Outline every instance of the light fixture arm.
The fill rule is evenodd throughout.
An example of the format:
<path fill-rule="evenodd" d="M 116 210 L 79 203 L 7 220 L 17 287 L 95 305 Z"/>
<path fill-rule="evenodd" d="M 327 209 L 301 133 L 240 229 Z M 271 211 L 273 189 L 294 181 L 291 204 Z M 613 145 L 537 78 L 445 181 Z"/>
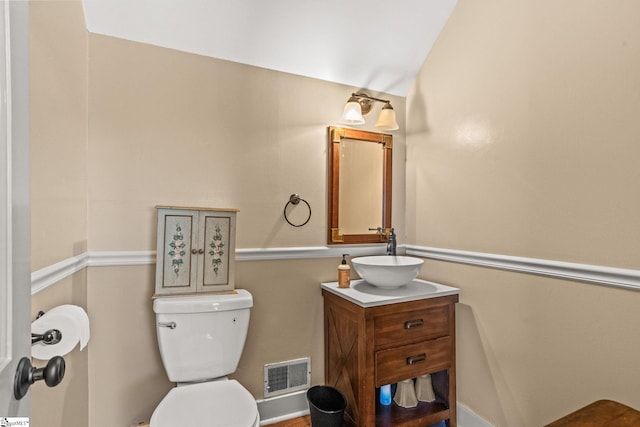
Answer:
<path fill-rule="evenodd" d="M 368 95 L 364 93 L 359 92 L 357 93 L 352 93 L 352 96 L 360 98 L 365 98 L 367 99 L 385 103 L 389 103 L 391 101 L 374 97 Z"/>
<path fill-rule="evenodd" d="M 360 103 L 363 115 L 367 114 L 371 111 L 372 105 L 372 101 L 376 101 L 381 102 L 386 104 L 390 104 L 390 100 L 381 99 L 379 98 L 373 97 L 361 92 L 352 93 L 352 98 L 356 98 L 359 103 Z"/>

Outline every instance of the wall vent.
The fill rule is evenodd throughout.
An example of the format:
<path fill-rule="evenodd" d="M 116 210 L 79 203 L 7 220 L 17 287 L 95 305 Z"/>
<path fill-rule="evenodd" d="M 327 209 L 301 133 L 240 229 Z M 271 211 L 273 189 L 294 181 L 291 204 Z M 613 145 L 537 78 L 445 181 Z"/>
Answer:
<path fill-rule="evenodd" d="M 311 369 L 310 364 L 310 357 L 276 363 L 268 364 L 264 366 L 264 396 L 265 398 L 306 389 L 310 386 Z"/>

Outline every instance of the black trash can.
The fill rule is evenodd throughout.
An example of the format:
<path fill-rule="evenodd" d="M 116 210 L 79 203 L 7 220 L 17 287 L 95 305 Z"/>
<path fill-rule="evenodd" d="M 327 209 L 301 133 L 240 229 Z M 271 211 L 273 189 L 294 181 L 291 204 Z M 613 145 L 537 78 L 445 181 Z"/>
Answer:
<path fill-rule="evenodd" d="M 309 404 L 311 421 L 312 427 L 342 427 L 343 421 L 344 411 L 346 407 L 346 400 L 339 390 L 329 386 L 314 386 L 307 391 L 307 399 Z"/>

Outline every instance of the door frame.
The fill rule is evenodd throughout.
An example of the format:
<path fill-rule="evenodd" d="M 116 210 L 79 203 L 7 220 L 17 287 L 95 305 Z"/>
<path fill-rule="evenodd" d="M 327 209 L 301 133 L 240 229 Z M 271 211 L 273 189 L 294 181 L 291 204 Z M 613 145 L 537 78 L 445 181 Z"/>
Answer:
<path fill-rule="evenodd" d="M 9 65 L 9 41 L 6 36 L 6 29 L 8 25 L 8 6 L 5 1 L 0 8 L 0 140 L 0 185 L 0 308 L 2 314 L 0 318 L 0 374 L 6 369 L 11 360 L 12 320 L 11 310 L 12 306 L 11 301 L 12 292 L 11 246 L 11 154 L 10 143 L 11 99 L 9 93 L 10 80 Z"/>
<path fill-rule="evenodd" d="M 13 395 L 13 382 L 19 359 L 31 356 L 30 333 L 31 290 L 30 271 L 29 150 L 29 2 L 0 0 L 0 152 L 0 234 L 0 281 L 0 308 L 4 314 L 0 318 L 0 417 L 29 417 L 31 410 L 30 394 L 17 401 Z"/>

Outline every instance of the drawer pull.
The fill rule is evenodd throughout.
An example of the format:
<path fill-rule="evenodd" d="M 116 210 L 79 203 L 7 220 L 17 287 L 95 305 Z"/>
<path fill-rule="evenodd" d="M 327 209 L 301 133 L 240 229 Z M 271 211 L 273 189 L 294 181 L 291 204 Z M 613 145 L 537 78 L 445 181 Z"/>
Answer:
<path fill-rule="evenodd" d="M 424 353 L 421 354 L 407 357 L 406 360 L 407 365 L 412 365 L 416 363 L 421 362 L 426 360 L 426 354 Z"/>
<path fill-rule="evenodd" d="M 405 322 L 404 324 L 404 328 L 406 329 L 410 329 L 416 327 L 423 326 L 424 322 L 423 319 L 416 319 L 414 320 L 410 320 Z"/>

